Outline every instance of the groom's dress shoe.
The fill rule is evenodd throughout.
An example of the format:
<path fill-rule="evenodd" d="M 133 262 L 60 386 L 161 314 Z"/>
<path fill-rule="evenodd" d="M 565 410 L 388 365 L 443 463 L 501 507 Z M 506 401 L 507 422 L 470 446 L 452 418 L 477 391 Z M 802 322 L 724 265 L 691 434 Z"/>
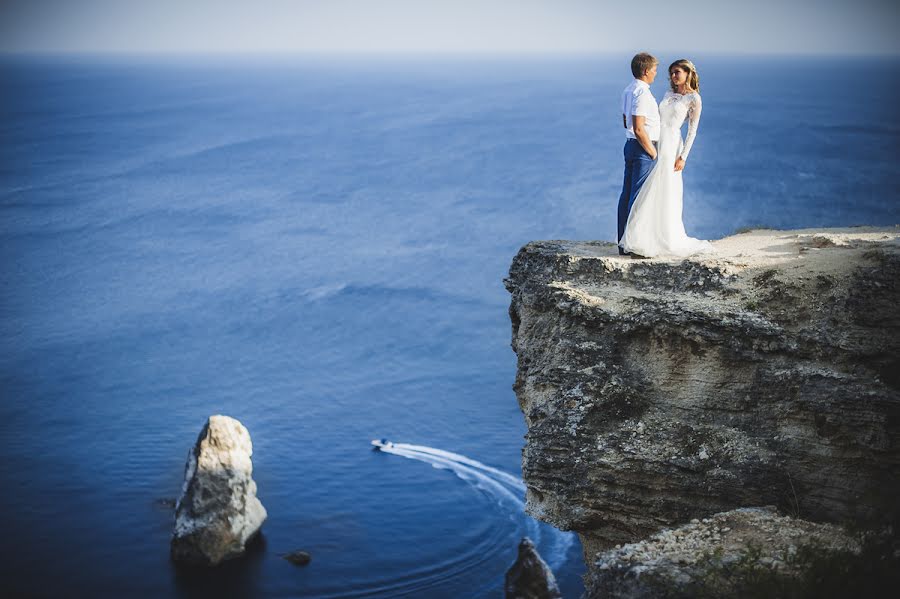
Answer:
<path fill-rule="evenodd" d="M 634 253 L 629 253 L 632 259 L 650 259 L 650 257 Z"/>

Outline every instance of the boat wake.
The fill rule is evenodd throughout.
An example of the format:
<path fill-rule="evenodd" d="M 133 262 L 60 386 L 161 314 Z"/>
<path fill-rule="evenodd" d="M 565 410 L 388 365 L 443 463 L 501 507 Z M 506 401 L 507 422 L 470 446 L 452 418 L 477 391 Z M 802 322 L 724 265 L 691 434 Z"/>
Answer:
<path fill-rule="evenodd" d="M 394 443 L 384 440 L 371 442 L 380 451 L 427 463 L 436 468 L 450 470 L 457 476 L 488 496 L 507 514 L 512 522 L 524 529 L 524 533 L 531 538 L 540 553 L 552 569 L 556 570 L 565 563 L 568 552 L 574 541 L 574 533 L 560 531 L 547 524 L 540 523 L 525 513 L 524 496 L 526 488 L 521 478 L 462 455 L 431 447 L 404 443 Z"/>

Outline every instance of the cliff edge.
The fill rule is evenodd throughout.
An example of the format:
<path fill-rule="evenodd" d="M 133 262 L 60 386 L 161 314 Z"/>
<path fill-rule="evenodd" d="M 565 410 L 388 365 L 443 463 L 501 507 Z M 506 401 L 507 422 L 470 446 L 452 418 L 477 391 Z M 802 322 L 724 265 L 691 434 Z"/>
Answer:
<path fill-rule="evenodd" d="M 716 254 L 689 258 L 640 260 L 617 256 L 615 244 L 595 242 L 542 241 L 526 244 L 515 258 L 505 283 L 511 295 L 512 346 L 519 360 L 514 390 L 528 427 L 522 461 L 528 513 L 581 537 L 589 570 L 597 553 L 700 518 L 739 508 L 772 505 L 782 514 L 807 521 L 870 527 L 896 522 L 900 452 L 900 228 L 856 227 L 792 231 L 756 230 L 715 241 Z"/>

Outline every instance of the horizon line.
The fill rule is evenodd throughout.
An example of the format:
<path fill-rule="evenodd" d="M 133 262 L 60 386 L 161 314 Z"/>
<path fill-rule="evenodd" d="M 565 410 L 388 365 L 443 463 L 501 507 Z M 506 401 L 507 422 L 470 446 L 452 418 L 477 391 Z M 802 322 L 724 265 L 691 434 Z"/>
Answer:
<path fill-rule="evenodd" d="M 110 49 L 98 50 L 70 50 L 58 49 L 0 50 L 0 57 L 134 57 L 141 58 L 164 57 L 244 57 L 253 58 L 276 57 L 293 58 L 310 57 L 363 58 L 470 58 L 493 57 L 503 58 L 612 57 L 629 56 L 646 49 L 639 49 L 626 51 L 602 50 L 558 50 L 552 51 L 540 50 L 483 50 L 461 51 L 431 50 L 414 51 L 356 50 L 229 50 L 222 49 L 208 50 L 161 49 L 145 50 L 118 50 Z M 809 51 L 793 52 L 725 51 L 707 50 L 687 54 L 695 56 L 750 57 L 867 58 L 900 58 L 900 53 L 882 52 L 813 52 Z M 677 54 L 677 50 L 654 50 L 658 54 Z"/>

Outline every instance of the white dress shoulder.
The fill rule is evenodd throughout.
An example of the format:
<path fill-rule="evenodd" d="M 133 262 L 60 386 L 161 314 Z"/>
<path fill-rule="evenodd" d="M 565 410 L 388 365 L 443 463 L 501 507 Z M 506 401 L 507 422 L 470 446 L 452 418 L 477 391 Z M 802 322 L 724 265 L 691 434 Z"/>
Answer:
<path fill-rule="evenodd" d="M 680 155 L 686 162 L 696 135 L 702 108 L 701 96 L 697 93 L 683 95 L 668 91 L 660 103 L 661 128 L 657 151 L 657 160 L 635 199 L 620 244 L 627 251 L 648 257 L 665 256 L 685 256 L 697 253 L 714 251 L 709 241 L 687 237 L 682 220 L 683 198 L 683 187 L 682 172 L 674 172 L 675 161 Z M 688 131 L 685 141 L 681 137 L 681 126 L 688 120 Z"/>

